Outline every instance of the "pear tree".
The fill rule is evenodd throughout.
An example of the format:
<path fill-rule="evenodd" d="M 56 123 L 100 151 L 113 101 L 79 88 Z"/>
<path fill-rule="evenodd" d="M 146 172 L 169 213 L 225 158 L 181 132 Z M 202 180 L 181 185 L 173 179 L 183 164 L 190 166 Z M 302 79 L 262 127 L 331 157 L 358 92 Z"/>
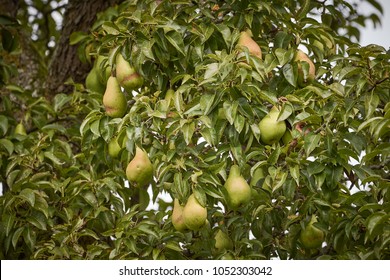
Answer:
<path fill-rule="evenodd" d="M 56 60 L 56 52 L 43 52 L 36 72 L 51 81 L 22 87 L 20 76 L 29 72 L 17 71 L 12 63 L 23 52 L 19 37 L 31 30 L 25 16 L 28 10 L 20 10 L 18 23 L 9 16 L 0 16 L 1 50 L 6 56 L 0 67 L 0 156 L 0 181 L 4 188 L 0 201 L 0 259 L 386 259 L 390 259 L 390 172 L 390 53 L 380 45 L 359 45 L 360 28 L 369 22 L 379 23 L 383 9 L 376 0 L 365 1 L 376 12 L 365 17 L 351 1 L 288 1 L 274 0 L 180 1 L 132 0 L 127 1 L 105 1 L 114 4 L 98 13 L 87 33 L 84 29 L 73 32 L 65 46 L 56 40 L 58 52 L 77 47 L 74 58 L 90 67 L 83 74 L 73 77 L 74 66 L 64 69 L 64 73 L 73 72 L 51 96 L 49 87 L 56 79 L 48 69 Z M 49 46 L 37 40 L 33 43 L 37 51 Z M 62 32 L 52 27 L 49 32 Z M 71 87 L 71 91 L 60 90 Z"/>

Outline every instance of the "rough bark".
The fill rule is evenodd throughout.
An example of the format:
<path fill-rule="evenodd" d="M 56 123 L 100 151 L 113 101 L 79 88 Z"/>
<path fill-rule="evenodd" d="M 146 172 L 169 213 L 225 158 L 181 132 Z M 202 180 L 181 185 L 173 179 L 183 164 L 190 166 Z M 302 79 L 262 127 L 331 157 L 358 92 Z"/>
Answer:
<path fill-rule="evenodd" d="M 64 83 L 70 78 L 74 81 L 79 83 L 83 82 L 91 66 L 81 62 L 77 54 L 77 46 L 70 46 L 69 41 L 70 35 L 75 31 L 79 31 L 88 32 L 90 28 L 96 19 L 96 15 L 107 8 L 123 1 L 124 0 L 102 0 L 88 1 L 70 0 L 64 16 L 62 33 L 50 63 L 48 72 L 47 87 L 48 93 L 53 95 L 59 92 L 68 93 L 72 91 L 72 87 Z"/>

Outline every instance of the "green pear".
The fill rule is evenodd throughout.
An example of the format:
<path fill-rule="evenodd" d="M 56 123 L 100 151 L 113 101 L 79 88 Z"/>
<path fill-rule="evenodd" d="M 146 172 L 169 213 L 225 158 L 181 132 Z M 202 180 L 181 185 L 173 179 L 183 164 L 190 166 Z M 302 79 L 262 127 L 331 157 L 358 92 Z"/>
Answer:
<path fill-rule="evenodd" d="M 270 111 L 259 123 L 260 135 L 261 141 L 265 144 L 271 145 L 274 143 L 278 142 L 283 136 L 287 129 L 285 121 L 279 121 L 277 120 L 280 112 L 274 105 Z"/>
<path fill-rule="evenodd" d="M 231 250 L 233 247 L 233 243 L 229 236 L 225 232 L 220 229 L 218 229 L 214 238 L 215 240 L 215 247 L 218 252 L 225 250 Z"/>
<path fill-rule="evenodd" d="M 103 94 L 105 90 L 105 85 L 101 82 L 99 78 L 98 71 L 94 66 L 88 74 L 85 81 L 86 87 L 89 90 L 93 92 L 97 92 Z"/>
<path fill-rule="evenodd" d="M 307 249 L 316 249 L 320 248 L 324 240 L 324 232 L 320 229 L 318 228 L 313 224 L 317 222 L 317 218 L 313 215 L 310 222 L 309 223 L 300 233 L 300 240 L 303 247 Z"/>
<path fill-rule="evenodd" d="M 114 118 L 119 118 L 123 117 L 127 110 L 127 103 L 126 98 L 121 90 L 120 86 L 116 77 L 112 76 L 110 76 L 107 82 L 107 84 L 105 92 L 103 98 L 103 103 L 107 115 Z"/>
<path fill-rule="evenodd" d="M 312 82 L 315 78 L 315 73 L 316 71 L 315 66 L 311 59 L 301 50 L 297 50 L 294 60 L 298 62 L 298 85 L 303 86 L 304 86 Z M 305 75 L 304 71 L 303 71 L 301 62 L 305 62 L 309 64 L 309 69 L 307 75 Z"/>
<path fill-rule="evenodd" d="M 20 123 L 19 123 L 16 125 L 14 133 L 16 134 L 23 135 L 25 135 L 23 136 L 27 135 L 27 133 L 25 127 L 21 121 Z"/>
<path fill-rule="evenodd" d="M 174 199 L 174 204 L 172 214 L 172 223 L 174 227 L 177 231 L 184 232 L 187 228 L 187 227 L 184 222 L 183 214 L 184 206 L 182 206 L 177 198 Z"/>
<path fill-rule="evenodd" d="M 133 159 L 129 163 L 126 169 L 126 175 L 129 182 L 134 184 L 138 187 L 142 187 L 148 185 L 153 179 L 153 166 L 149 158 L 147 153 L 142 149 L 137 146 L 135 155 Z"/>
<path fill-rule="evenodd" d="M 237 47 L 240 49 L 245 50 L 245 46 L 248 49 L 249 53 L 260 58 L 261 60 L 262 56 L 262 52 L 261 49 L 257 43 L 253 40 L 251 36 L 251 32 L 247 30 L 248 31 L 242 31 L 240 34 L 239 41 L 238 39 Z"/>
<path fill-rule="evenodd" d="M 108 145 L 108 152 L 111 157 L 114 158 L 118 157 L 118 154 L 119 156 L 121 150 L 121 146 L 119 145 L 118 140 L 116 137 L 113 137 L 110 141 Z"/>
<path fill-rule="evenodd" d="M 183 216 L 184 222 L 187 228 L 191 230 L 198 230 L 205 225 L 207 218 L 207 209 L 200 204 L 196 198 L 194 194 L 191 194 L 188 199 L 184 207 L 183 212 Z"/>
<path fill-rule="evenodd" d="M 250 201 L 252 192 L 251 188 L 247 182 L 240 173 L 239 166 L 233 165 L 230 170 L 229 175 L 224 185 L 227 192 L 227 202 L 230 208 L 234 210 L 238 209 L 240 206 L 244 205 Z"/>
<path fill-rule="evenodd" d="M 119 84 L 129 93 L 136 89 L 140 88 L 143 84 L 144 80 L 142 76 L 138 73 L 136 72 L 135 68 L 132 67 L 129 62 L 125 60 L 123 56 L 119 53 L 116 58 L 116 74 Z"/>

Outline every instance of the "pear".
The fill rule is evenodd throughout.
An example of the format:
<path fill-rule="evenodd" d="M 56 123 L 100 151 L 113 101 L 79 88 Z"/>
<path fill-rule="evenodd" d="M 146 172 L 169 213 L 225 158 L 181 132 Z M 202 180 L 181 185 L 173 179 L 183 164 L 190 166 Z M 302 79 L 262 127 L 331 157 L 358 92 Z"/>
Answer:
<path fill-rule="evenodd" d="M 311 59 L 307 56 L 307 54 L 300 50 L 297 50 L 297 52 L 295 56 L 295 61 L 299 62 L 298 63 L 298 85 L 303 86 L 307 85 L 307 84 L 312 82 L 315 78 L 315 73 L 316 71 L 315 66 Z M 307 75 L 303 72 L 302 66 L 300 62 L 305 62 L 309 64 L 309 69 Z"/>
<path fill-rule="evenodd" d="M 172 214 L 172 223 L 174 227 L 177 231 L 184 232 L 187 228 L 184 222 L 183 214 L 184 206 L 182 206 L 177 198 L 174 199 L 174 204 Z"/>
<path fill-rule="evenodd" d="M 229 236 L 225 232 L 220 229 L 219 228 L 214 238 L 215 240 L 215 247 L 218 252 L 225 250 L 231 250 L 233 247 L 233 243 Z"/>
<path fill-rule="evenodd" d="M 257 43 L 253 40 L 251 36 L 251 32 L 247 30 L 248 31 L 242 31 L 240 34 L 239 41 L 238 39 L 237 47 L 243 50 L 245 50 L 245 47 L 248 48 L 249 53 L 260 58 L 261 60 L 262 56 L 262 52 L 261 49 Z"/>
<path fill-rule="evenodd" d="M 17 134 L 26 136 L 27 134 L 25 127 L 21 121 L 20 123 L 19 123 L 16 125 L 14 133 Z"/>
<path fill-rule="evenodd" d="M 324 232 L 315 226 L 314 225 L 317 221 L 316 217 L 313 215 L 310 222 L 309 223 L 300 233 L 300 240 L 303 247 L 307 249 L 315 249 L 320 248 L 324 240 Z"/>
<path fill-rule="evenodd" d="M 251 198 L 252 193 L 251 188 L 247 182 L 240 173 L 239 166 L 233 165 L 230 170 L 229 175 L 224 185 L 227 192 L 227 202 L 230 208 L 234 210 L 238 209 L 241 206 L 249 202 Z"/>
<path fill-rule="evenodd" d="M 280 112 L 275 106 L 273 107 L 272 107 L 270 111 L 259 123 L 260 135 L 261 141 L 265 144 L 271 145 L 274 143 L 278 142 L 283 136 L 286 131 L 286 125 L 285 121 L 279 121 L 277 120 Z"/>
<path fill-rule="evenodd" d="M 116 74 L 119 84 L 129 93 L 136 89 L 140 88 L 143 84 L 144 81 L 142 76 L 137 73 L 135 69 L 131 66 L 129 62 L 125 60 L 123 56 L 119 53 L 116 58 Z"/>
<path fill-rule="evenodd" d="M 129 163 L 126 169 L 126 173 L 127 179 L 138 187 L 141 187 L 149 184 L 153 179 L 153 166 L 146 152 L 142 149 L 137 146 L 135 155 L 133 159 Z"/>
<path fill-rule="evenodd" d="M 111 157 L 115 158 L 119 155 L 121 150 L 121 146 L 119 145 L 118 141 L 119 140 L 115 137 L 111 139 L 108 145 L 108 152 Z"/>
<path fill-rule="evenodd" d="M 103 103 L 107 115 L 114 118 L 119 118 L 123 117 L 126 112 L 127 108 L 127 102 L 125 97 L 119 85 L 117 78 L 111 75 L 108 79 L 106 89 L 103 98 Z"/>
<path fill-rule="evenodd" d="M 184 222 L 187 228 L 191 229 L 192 230 L 198 230 L 205 225 L 207 217 L 207 209 L 200 204 L 196 198 L 194 194 L 191 194 L 188 199 L 187 202 L 184 207 L 182 215 L 183 215 Z"/>
<path fill-rule="evenodd" d="M 85 81 L 86 87 L 89 90 L 93 92 L 97 92 L 103 94 L 105 90 L 105 85 L 101 82 L 99 78 L 98 71 L 94 66 L 88 74 Z"/>

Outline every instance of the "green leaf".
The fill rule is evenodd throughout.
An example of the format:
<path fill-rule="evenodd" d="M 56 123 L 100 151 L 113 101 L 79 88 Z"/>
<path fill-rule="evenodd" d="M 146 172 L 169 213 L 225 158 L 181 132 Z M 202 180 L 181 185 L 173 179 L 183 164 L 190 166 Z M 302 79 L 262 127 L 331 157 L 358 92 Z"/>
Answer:
<path fill-rule="evenodd" d="M 81 31 L 76 31 L 78 32 L 73 32 L 70 36 L 69 41 L 70 45 L 75 45 L 82 41 L 83 40 L 89 37 L 90 36 L 86 33 Z"/>
<path fill-rule="evenodd" d="M 54 153 L 47 151 L 48 152 L 44 152 L 44 156 L 52 161 L 54 164 L 58 165 L 62 165 L 66 162 L 61 161 L 55 154 L 54 156 Z"/>
<path fill-rule="evenodd" d="M 16 219 L 15 215 L 11 214 L 9 214 L 3 213 L 2 218 L 2 222 L 4 229 L 5 235 L 8 236 L 13 228 Z"/>
<path fill-rule="evenodd" d="M 26 221 L 30 223 L 36 227 L 41 230 L 47 230 L 46 225 L 47 227 L 47 222 L 45 216 L 40 212 L 33 211 L 32 215 L 26 217 Z"/>
<path fill-rule="evenodd" d="M 195 124 L 196 123 L 192 122 L 187 123 L 189 122 L 182 124 L 182 130 L 184 138 L 185 141 L 187 145 L 191 143 L 192 141 L 192 137 L 195 131 Z"/>
<path fill-rule="evenodd" d="M 365 241 L 366 243 L 369 238 L 371 240 L 381 233 L 386 222 L 389 222 L 390 214 L 386 214 L 382 212 L 377 212 L 372 214 L 367 218 L 366 223 L 367 232 L 365 236 Z"/>
<path fill-rule="evenodd" d="M 0 115 L 0 130 L 1 128 L 0 132 L 1 132 L 0 136 L 4 136 L 6 133 L 8 129 L 8 118 L 6 116 L 2 115 Z"/>
<path fill-rule="evenodd" d="M 14 151 L 14 144 L 9 140 L 5 138 L 1 139 L 0 140 L 0 145 L 4 147 L 7 151 L 10 156 Z"/>
<path fill-rule="evenodd" d="M 290 84 L 295 87 L 297 86 L 298 71 L 297 71 L 296 67 L 294 67 L 290 64 L 287 64 L 282 67 L 283 74 L 285 78 L 288 82 Z"/>
<path fill-rule="evenodd" d="M 120 34 L 120 30 L 119 29 L 114 23 L 110 21 L 107 21 L 103 23 L 102 28 L 109 34 L 114 35 L 118 35 Z"/>
<path fill-rule="evenodd" d="M 321 141 L 321 136 L 318 134 L 310 134 L 306 136 L 304 140 L 304 146 L 306 153 L 307 156 L 309 156 L 314 149 L 316 149 L 319 145 L 320 139 Z"/>
<path fill-rule="evenodd" d="M 175 47 L 176 50 L 184 56 L 185 56 L 185 49 L 183 39 L 179 32 L 173 31 L 171 31 L 165 34 L 166 38 L 170 43 L 171 45 Z"/>
<path fill-rule="evenodd" d="M 34 190 L 27 188 L 21 191 L 18 196 L 25 201 L 27 201 L 30 205 L 30 206 L 34 207 L 35 203 L 35 194 Z"/>
<path fill-rule="evenodd" d="M 16 229 L 12 237 L 12 244 L 15 249 L 16 249 L 16 248 L 18 244 L 19 239 L 24 229 L 24 227 L 18 227 L 20 228 Z"/>

